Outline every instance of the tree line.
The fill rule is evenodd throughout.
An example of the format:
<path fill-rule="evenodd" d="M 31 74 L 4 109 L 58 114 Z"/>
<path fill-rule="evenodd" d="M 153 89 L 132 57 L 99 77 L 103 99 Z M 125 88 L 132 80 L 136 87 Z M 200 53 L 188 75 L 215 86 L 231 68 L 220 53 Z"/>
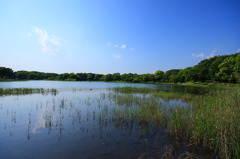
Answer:
<path fill-rule="evenodd" d="M 195 82 L 205 82 L 209 80 L 219 82 L 230 82 L 234 83 L 236 82 L 240 82 L 240 53 L 236 53 L 236 54 L 217 56 L 208 59 L 204 59 L 196 65 L 192 67 L 188 67 L 184 69 L 172 69 L 165 72 L 158 70 L 154 74 L 149 73 L 140 75 L 135 73 L 127 73 L 123 74 L 117 73 L 102 75 L 104 74 L 86 73 L 64 73 L 60 74 L 54 73 L 49 73 L 34 71 L 18 71 L 14 72 L 11 68 L 0 67 L 0 78 L 10 79 L 25 80 L 49 80 L 72 81 L 120 81 L 136 83 L 172 82 L 175 83 L 181 82 L 182 83 L 190 81 Z"/>

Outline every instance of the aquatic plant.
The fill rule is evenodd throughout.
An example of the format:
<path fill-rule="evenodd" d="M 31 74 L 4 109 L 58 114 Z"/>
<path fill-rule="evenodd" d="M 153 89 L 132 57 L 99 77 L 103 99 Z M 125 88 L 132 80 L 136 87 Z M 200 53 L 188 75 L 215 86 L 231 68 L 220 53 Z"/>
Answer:
<path fill-rule="evenodd" d="M 35 88 L 0 88 L 0 96 L 9 95 L 22 95 L 29 94 L 38 93 L 47 94 L 51 93 L 52 95 L 56 95 L 58 92 L 58 90 L 53 88 L 51 89 Z"/>
<path fill-rule="evenodd" d="M 240 112 L 240 89 L 237 90 L 225 90 L 211 91 L 210 93 L 203 95 L 196 95 L 176 93 L 157 91 L 153 92 L 153 96 L 148 96 L 141 97 L 130 94 L 124 95 L 120 95 L 116 98 L 119 107 L 115 107 L 113 111 L 114 117 L 121 121 L 129 120 L 133 120 L 139 123 L 156 123 L 163 127 L 168 128 L 169 134 L 185 138 L 192 144 L 197 145 L 202 145 L 202 146 L 212 150 L 222 158 L 240 158 L 240 120 L 239 116 Z M 179 98 L 189 103 L 188 107 L 178 106 L 173 107 L 169 104 L 168 109 L 160 102 L 155 98 L 152 97 L 158 97 L 172 99 Z M 142 92 L 142 89 L 134 88 L 118 88 L 117 92 L 132 92 L 137 93 Z M 119 106 L 120 103 L 123 106 Z M 153 90 L 148 90 L 149 92 Z"/>

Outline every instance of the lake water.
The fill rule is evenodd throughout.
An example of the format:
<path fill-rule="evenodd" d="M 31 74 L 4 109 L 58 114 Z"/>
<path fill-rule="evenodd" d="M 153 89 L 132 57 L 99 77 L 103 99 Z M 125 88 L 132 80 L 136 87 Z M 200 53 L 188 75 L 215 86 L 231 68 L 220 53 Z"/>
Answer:
<path fill-rule="evenodd" d="M 148 157 L 153 157 L 163 152 L 167 145 L 173 145 L 179 148 L 174 150 L 176 154 L 193 151 L 195 150 L 183 145 L 187 142 L 183 140 L 178 141 L 169 136 L 166 130 L 154 124 L 139 124 L 133 121 L 129 121 L 117 120 L 114 116 L 113 109 L 119 106 L 113 88 L 129 86 L 136 87 L 146 87 L 160 90 L 198 94 L 208 92 L 207 88 L 159 84 L 143 84 L 121 83 L 99 82 L 74 82 L 52 81 L 26 81 L 24 82 L 0 82 L 0 88 L 46 88 L 44 89 L 54 88 L 58 90 L 58 94 L 46 94 L 8 95 L 0 96 L 0 158 L 4 159 L 35 158 L 81 158 L 85 159 L 106 158 L 137 158 L 141 156 Z M 163 99 L 159 99 L 159 104 L 172 104 L 185 106 L 188 105 L 180 100 L 163 101 Z"/>

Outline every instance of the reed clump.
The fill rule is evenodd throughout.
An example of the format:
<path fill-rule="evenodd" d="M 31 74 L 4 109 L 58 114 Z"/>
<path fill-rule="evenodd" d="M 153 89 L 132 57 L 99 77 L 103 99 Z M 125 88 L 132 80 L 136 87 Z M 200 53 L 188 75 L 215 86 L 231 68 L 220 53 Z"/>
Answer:
<path fill-rule="evenodd" d="M 182 99 L 184 101 L 191 101 L 194 95 L 190 94 L 185 94 L 177 92 L 169 92 L 157 91 L 153 93 L 154 95 L 155 96 L 160 98 L 169 99 L 167 100 L 176 99 Z"/>
<path fill-rule="evenodd" d="M 205 146 L 218 152 L 221 158 L 240 158 L 240 117 L 239 119 L 240 111 L 240 89 L 236 90 L 224 90 L 213 92 L 207 95 L 194 98 L 193 105 L 197 108 L 193 114 L 191 121 L 188 127 L 190 131 L 189 132 L 190 137 L 191 135 L 191 140 L 197 144 L 201 143 Z"/>
<path fill-rule="evenodd" d="M 233 90 L 226 90 L 210 91 L 210 93 L 202 95 L 196 95 L 157 91 L 147 90 L 153 95 L 147 96 L 135 97 L 132 95 L 119 95 L 118 99 L 121 106 L 116 107 L 115 110 L 114 117 L 117 118 L 121 115 L 121 119 L 134 121 L 138 123 L 155 123 L 168 130 L 169 134 L 187 139 L 192 144 L 202 146 L 215 152 L 216 155 L 220 158 L 240 158 L 240 89 Z M 189 103 L 188 106 L 170 106 L 172 105 L 165 106 L 159 101 L 159 97 L 165 99 L 181 99 Z M 132 92 L 137 93 L 138 88 L 123 88 L 124 91 L 120 90 L 120 92 Z M 124 105 L 125 100 L 128 104 Z M 141 88 L 139 92 L 143 92 Z"/>
<path fill-rule="evenodd" d="M 52 89 L 36 88 L 0 88 L 0 96 L 9 95 L 19 95 L 30 94 L 37 93 L 46 94 L 50 93 L 54 95 L 56 95 L 58 92 L 58 90 L 53 88 Z"/>

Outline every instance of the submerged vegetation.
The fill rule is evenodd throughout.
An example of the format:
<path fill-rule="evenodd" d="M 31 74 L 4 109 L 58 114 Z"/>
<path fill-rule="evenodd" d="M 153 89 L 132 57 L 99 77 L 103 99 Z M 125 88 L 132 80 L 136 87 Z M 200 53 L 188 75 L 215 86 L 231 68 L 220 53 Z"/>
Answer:
<path fill-rule="evenodd" d="M 138 122 L 155 123 L 168 130 L 169 134 L 187 139 L 191 145 L 199 145 L 214 151 L 220 158 L 240 158 L 240 120 L 239 116 L 240 112 L 240 89 L 236 90 L 223 90 L 213 91 L 203 95 L 196 95 L 166 92 L 152 90 L 151 96 L 134 96 L 131 94 L 127 95 L 121 94 L 116 96 L 117 103 L 125 102 L 125 106 L 121 107 L 115 107 L 114 111 L 115 117 L 119 120 L 133 120 Z M 158 97 L 172 99 L 177 98 L 190 103 L 186 106 L 166 105 L 154 97 Z M 142 93 L 143 88 L 139 88 L 139 92 L 137 92 L 138 88 L 132 88 L 125 87 L 121 88 L 117 88 L 116 91 L 123 93 L 131 92 L 136 93 Z M 146 89 L 150 92 L 151 89 Z"/>

